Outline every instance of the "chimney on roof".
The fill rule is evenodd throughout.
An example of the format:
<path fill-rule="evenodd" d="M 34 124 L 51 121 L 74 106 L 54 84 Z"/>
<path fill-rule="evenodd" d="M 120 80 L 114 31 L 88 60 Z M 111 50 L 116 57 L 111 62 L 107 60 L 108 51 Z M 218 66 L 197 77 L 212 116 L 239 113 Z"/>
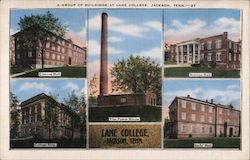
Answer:
<path fill-rule="evenodd" d="M 208 102 L 208 100 L 205 101 Z"/>
<path fill-rule="evenodd" d="M 190 98 L 190 95 L 187 95 L 188 98 Z"/>
<path fill-rule="evenodd" d="M 228 33 L 229 32 L 223 32 L 223 33 L 227 38 Z"/>
<path fill-rule="evenodd" d="M 100 95 L 103 95 L 108 94 L 108 39 L 107 41 L 108 35 L 108 14 L 106 13 L 102 13 L 101 18 L 101 52 L 101 56 L 100 73 Z"/>
<path fill-rule="evenodd" d="M 213 99 L 211 99 L 211 103 L 213 103 Z"/>

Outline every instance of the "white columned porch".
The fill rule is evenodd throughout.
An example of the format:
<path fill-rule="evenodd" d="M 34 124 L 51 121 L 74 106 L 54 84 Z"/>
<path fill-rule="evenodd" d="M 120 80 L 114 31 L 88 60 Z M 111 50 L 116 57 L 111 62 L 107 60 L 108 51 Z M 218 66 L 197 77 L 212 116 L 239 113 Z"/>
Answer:
<path fill-rule="evenodd" d="M 198 49 L 197 47 L 198 53 L 198 61 L 200 64 L 200 44 L 198 44 Z"/>
<path fill-rule="evenodd" d="M 183 48 L 183 44 L 181 47 L 181 52 L 182 64 L 184 63 Z"/>
<path fill-rule="evenodd" d="M 189 44 L 187 44 L 187 63 L 191 62 L 189 60 L 190 53 L 189 55 Z"/>
<path fill-rule="evenodd" d="M 179 54 L 178 45 L 176 45 L 176 59 L 178 65 L 179 63 Z"/>
<path fill-rule="evenodd" d="M 192 64 L 195 64 L 195 43 L 193 43 L 193 56 L 192 54 L 193 58 L 192 56 L 193 60 Z"/>

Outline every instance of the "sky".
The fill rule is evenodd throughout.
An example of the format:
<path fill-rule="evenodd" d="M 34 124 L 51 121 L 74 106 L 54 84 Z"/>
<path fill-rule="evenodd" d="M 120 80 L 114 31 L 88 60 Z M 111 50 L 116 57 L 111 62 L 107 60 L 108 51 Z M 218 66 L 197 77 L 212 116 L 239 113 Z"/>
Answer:
<path fill-rule="evenodd" d="M 21 102 L 41 93 L 43 93 L 47 94 L 51 93 L 54 95 L 58 95 L 58 102 L 59 102 L 63 103 L 65 98 L 68 98 L 68 96 L 71 92 L 71 91 L 75 90 L 76 95 L 79 97 L 82 93 L 86 93 L 86 81 L 82 79 L 42 79 L 44 80 L 36 79 L 11 79 L 10 82 L 10 91 L 17 96 L 19 101 Z"/>
<path fill-rule="evenodd" d="M 201 38 L 214 35 L 221 34 L 224 32 L 228 32 L 228 37 L 237 42 L 240 38 L 240 10 L 230 9 L 169 9 L 164 11 L 164 41 L 170 44 L 187 40 L 190 40 L 196 38 Z"/>
<path fill-rule="evenodd" d="M 39 14 L 44 14 L 48 11 L 55 15 L 54 16 L 58 18 L 61 23 L 68 26 L 68 31 L 65 36 L 66 39 L 72 39 L 74 43 L 80 46 L 81 47 L 86 46 L 86 30 L 87 10 L 85 9 L 12 9 L 10 13 L 10 33 L 11 35 L 19 31 L 20 29 L 18 25 L 18 23 L 21 17 L 27 16 Z"/>
<path fill-rule="evenodd" d="M 127 58 L 132 54 L 141 56 L 150 57 L 154 61 L 159 64 L 161 64 L 162 51 L 161 46 L 162 34 L 162 20 L 163 14 L 162 10 L 146 10 L 121 9 L 117 10 L 113 9 L 108 10 L 98 9 L 99 10 L 92 9 L 94 10 L 89 10 L 88 31 L 88 77 L 93 77 L 94 73 L 99 80 L 100 62 L 100 48 L 101 26 L 101 14 L 105 11 L 108 15 L 108 64 L 110 69 L 114 62 L 118 61 L 118 59 Z M 109 91 L 110 89 L 110 82 L 109 84 Z"/>
<path fill-rule="evenodd" d="M 209 100 L 213 99 L 214 103 L 226 105 L 232 104 L 236 109 L 240 109 L 240 99 L 241 95 L 240 90 L 240 80 L 197 80 L 191 79 L 193 80 L 164 80 L 163 83 L 163 99 L 164 115 L 167 116 L 168 108 L 176 96 L 185 96 L 189 95 L 193 98 L 199 99 L 202 100 Z"/>

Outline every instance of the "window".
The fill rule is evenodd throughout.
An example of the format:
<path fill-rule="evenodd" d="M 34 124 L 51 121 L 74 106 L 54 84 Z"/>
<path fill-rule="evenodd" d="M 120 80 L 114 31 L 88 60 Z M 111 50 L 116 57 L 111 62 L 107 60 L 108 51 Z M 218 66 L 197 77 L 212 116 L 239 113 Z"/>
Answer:
<path fill-rule="evenodd" d="M 57 60 L 60 60 L 60 55 L 58 53 L 57 58 Z"/>
<path fill-rule="evenodd" d="M 55 45 L 52 45 L 52 50 L 55 50 Z"/>
<path fill-rule="evenodd" d="M 216 61 L 221 61 L 221 52 L 217 52 L 216 55 Z"/>
<path fill-rule="evenodd" d="M 181 117 L 182 120 L 186 120 L 186 113 L 184 112 L 182 112 Z"/>
<path fill-rule="evenodd" d="M 62 46 L 62 53 L 65 53 L 65 50 Z"/>
<path fill-rule="evenodd" d="M 224 109 L 220 108 L 219 109 L 219 114 L 222 114 L 222 110 Z"/>
<path fill-rule="evenodd" d="M 237 52 L 237 45 L 238 44 L 234 43 L 234 52 Z"/>
<path fill-rule="evenodd" d="M 201 111 L 204 112 L 205 112 L 205 105 L 201 105 Z"/>
<path fill-rule="evenodd" d="M 203 133 L 204 135 L 205 131 L 205 127 L 203 125 L 201 128 L 201 133 Z"/>
<path fill-rule="evenodd" d="M 192 104 L 191 108 L 192 106 L 192 110 L 196 110 L 196 106 L 195 103 L 190 103 Z"/>
<path fill-rule="evenodd" d="M 64 56 L 62 54 L 62 60 L 64 60 Z"/>
<path fill-rule="evenodd" d="M 209 133 L 212 134 L 213 132 L 213 131 L 212 127 L 209 127 Z"/>
<path fill-rule="evenodd" d="M 204 43 L 201 43 L 201 50 L 204 50 Z"/>
<path fill-rule="evenodd" d="M 234 61 L 236 61 L 236 60 L 237 56 L 236 58 L 237 54 L 235 52 L 234 54 Z"/>
<path fill-rule="evenodd" d="M 232 43 L 233 42 L 229 41 L 229 46 L 230 50 L 232 47 Z"/>
<path fill-rule="evenodd" d="M 50 53 L 48 52 L 46 52 L 46 58 L 49 59 Z"/>
<path fill-rule="evenodd" d="M 216 40 L 216 49 L 220 49 L 221 47 L 221 39 L 217 39 L 219 40 Z"/>
<path fill-rule="evenodd" d="M 17 59 L 20 59 L 21 58 L 19 53 L 18 55 L 17 53 Z"/>
<path fill-rule="evenodd" d="M 222 124 L 222 118 L 220 116 L 219 121 L 219 123 Z"/>
<path fill-rule="evenodd" d="M 183 123 L 182 126 L 181 131 L 184 132 L 186 131 L 186 127 Z"/>
<path fill-rule="evenodd" d="M 212 45 L 212 41 L 208 41 L 207 49 L 210 50 Z"/>
<path fill-rule="evenodd" d="M 194 121 L 196 120 L 195 114 L 191 114 L 191 120 Z"/>
<path fill-rule="evenodd" d="M 192 124 L 192 133 L 195 133 L 196 131 L 194 124 L 193 126 Z"/>
<path fill-rule="evenodd" d="M 20 49 L 20 44 L 17 44 L 17 49 Z"/>
<path fill-rule="evenodd" d="M 126 103 L 127 101 L 126 97 L 122 97 L 120 100 L 121 103 Z"/>
<path fill-rule="evenodd" d="M 51 45 L 47 42 L 46 44 L 46 48 L 49 48 L 50 46 Z"/>
<path fill-rule="evenodd" d="M 57 51 L 60 52 L 60 46 L 57 46 Z"/>
<path fill-rule="evenodd" d="M 28 57 L 32 57 L 33 56 L 32 51 L 28 51 Z"/>
<path fill-rule="evenodd" d="M 212 117 L 210 115 L 209 119 L 209 123 L 212 123 Z"/>
<path fill-rule="evenodd" d="M 200 120 L 201 122 L 205 122 L 205 116 L 203 115 L 201 115 L 201 119 Z"/>
<path fill-rule="evenodd" d="M 205 58 L 204 53 L 201 53 L 201 60 L 204 60 Z"/>
<path fill-rule="evenodd" d="M 209 113 L 212 113 L 212 107 L 209 107 Z"/>
<path fill-rule="evenodd" d="M 231 61 L 232 57 L 232 55 L 229 51 L 229 61 Z"/>
<path fill-rule="evenodd" d="M 182 108 L 186 108 L 186 101 L 184 100 L 182 100 Z"/>
<path fill-rule="evenodd" d="M 208 53 L 207 60 L 208 61 L 212 61 L 212 53 Z"/>
<path fill-rule="evenodd" d="M 230 110 L 227 110 L 227 115 L 230 116 Z"/>
<path fill-rule="evenodd" d="M 55 54 L 52 54 L 52 59 L 55 59 Z"/>
<path fill-rule="evenodd" d="M 238 61 L 242 60 L 241 59 L 241 55 L 239 53 L 238 55 Z"/>

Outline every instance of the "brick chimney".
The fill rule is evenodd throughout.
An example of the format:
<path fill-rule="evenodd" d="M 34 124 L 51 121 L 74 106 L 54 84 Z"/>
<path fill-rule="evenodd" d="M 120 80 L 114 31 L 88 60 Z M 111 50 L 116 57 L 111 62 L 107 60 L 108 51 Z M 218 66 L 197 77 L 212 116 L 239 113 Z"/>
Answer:
<path fill-rule="evenodd" d="M 102 13 L 101 18 L 101 56 L 100 73 L 100 95 L 104 95 L 108 94 L 108 39 L 108 14 L 106 13 Z"/>
<path fill-rule="evenodd" d="M 190 95 L 187 95 L 188 98 L 190 98 Z"/>
<path fill-rule="evenodd" d="M 213 99 L 211 99 L 211 103 L 213 103 Z"/>

